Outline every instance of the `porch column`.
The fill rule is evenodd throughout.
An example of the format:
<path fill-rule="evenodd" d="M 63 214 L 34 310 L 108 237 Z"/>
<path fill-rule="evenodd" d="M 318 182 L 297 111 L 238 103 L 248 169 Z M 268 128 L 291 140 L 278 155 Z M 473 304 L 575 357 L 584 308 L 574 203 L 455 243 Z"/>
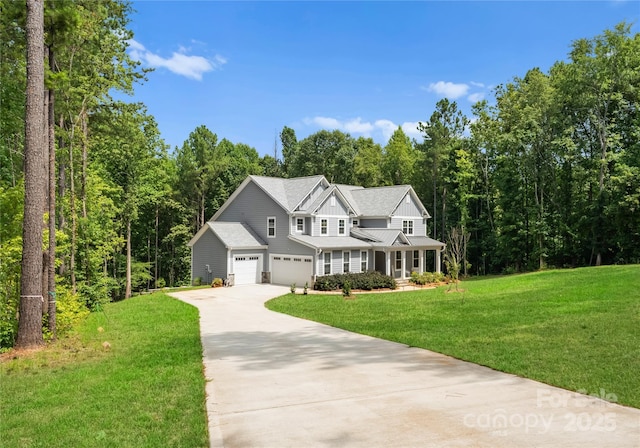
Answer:
<path fill-rule="evenodd" d="M 436 271 L 437 273 L 441 273 L 441 248 L 437 248 L 435 251 L 435 265 Z"/>
<path fill-rule="evenodd" d="M 390 276 L 391 274 L 391 252 L 389 252 L 386 250 L 384 251 L 385 257 L 385 264 L 386 264 L 385 268 L 386 272 L 385 272 L 387 276 Z"/>
<path fill-rule="evenodd" d="M 425 251 L 423 250 L 419 250 L 419 273 L 423 273 L 424 271 L 424 257 Z"/>
<path fill-rule="evenodd" d="M 401 279 L 406 279 L 406 260 L 408 252 L 409 251 L 401 251 L 402 255 L 401 272 Z"/>

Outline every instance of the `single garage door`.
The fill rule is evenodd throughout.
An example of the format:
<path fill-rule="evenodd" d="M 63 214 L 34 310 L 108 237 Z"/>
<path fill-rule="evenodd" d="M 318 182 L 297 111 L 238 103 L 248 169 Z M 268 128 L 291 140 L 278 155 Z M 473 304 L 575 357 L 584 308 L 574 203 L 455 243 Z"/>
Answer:
<path fill-rule="evenodd" d="M 273 284 L 290 285 L 294 283 L 299 287 L 303 287 L 307 282 L 310 286 L 313 273 L 313 257 L 308 256 L 280 255 L 271 255 L 271 280 Z"/>
<path fill-rule="evenodd" d="M 233 262 L 234 284 L 236 285 L 260 283 L 261 279 L 260 277 L 262 269 L 262 255 L 235 255 Z"/>

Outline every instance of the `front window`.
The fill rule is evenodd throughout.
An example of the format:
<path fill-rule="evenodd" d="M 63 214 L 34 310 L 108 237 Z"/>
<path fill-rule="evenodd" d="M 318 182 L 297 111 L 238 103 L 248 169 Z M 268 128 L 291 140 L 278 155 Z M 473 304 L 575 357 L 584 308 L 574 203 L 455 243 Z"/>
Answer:
<path fill-rule="evenodd" d="M 367 263 L 368 253 L 367 251 L 362 251 L 361 254 L 361 272 L 366 272 L 368 269 Z"/>
<path fill-rule="evenodd" d="M 359 226 L 359 221 L 357 219 L 353 219 L 352 224 L 352 226 L 357 227 Z"/>
<path fill-rule="evenodd" d="M 400 251 L 396 251 L 395 254 L 395 269 L 399 271 L 400 270 L 402 270 L 402 252 Z"/>
<path fill-rule="evenodd" d="M 331 273 L 331 261 L 332 255 L 331 257 L 331 252 L 325 252 L 324 255 L 323 260 L 323 264 L 324 270 L 323 268 L 324 275 L 330 275 Z"/>
<path fill-rule="evenodd" d="M 276 236 L 276 218 L 274 217 L 268 217 L 267 220 L 267 234 L 268 238 L 275 238 Z"/>
<path fill-rule="evenodd" d="M 343 253 L 343 272 L 346 273 L 350 271 L 350 252 L 346 251 L 344 252 Z"/>
<path fill-rule="evenodd" d="M 403 233 L 407 235 L 413 235 L 413 221 L 411 220 L 404 220 L 403 223 Z"/>
<path fill-rule="evenodd" d="M 344 235 L 345 233 L 345 221 L 344 219 L 340 219 L 338 222 L 338 234 L 340 235 Z"/>
<path fill-rule="evenodd" d="M 328 233 L 328 220 L 326 219 L 322 219 L 321 222 L 321 232 L 319 232 L 323 235 L 327 235 Z"/>
<path fill-rule="evenodd" d="M 414 250 L 413 253 L 413 268 L 415 268 L 419 269 L 420 265 L 419 255 L 419 251 L 418 250 Z"/>
<path fill-rule="evenodd" d="M 300 233 L 303 233 L 304 231 L 304 218 L 296 218 L 296 231 Z"/>

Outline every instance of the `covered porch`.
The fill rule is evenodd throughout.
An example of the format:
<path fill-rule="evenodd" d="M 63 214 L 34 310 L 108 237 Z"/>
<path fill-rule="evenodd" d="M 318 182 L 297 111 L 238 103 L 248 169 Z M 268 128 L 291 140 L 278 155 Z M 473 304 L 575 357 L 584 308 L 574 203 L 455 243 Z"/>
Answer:
<path fill-rule="evenodd" d="M 422 273 L 427 271 L 428 258 L 432 257 L 435 272 L 440 273 L 441 269 L 443 246 L 438 247 L 428 248 L 411 246 L 405 247 L 395 247 L 375 250 L 375 270 L 399 280 L 410 279 L 412 272 Z"/>

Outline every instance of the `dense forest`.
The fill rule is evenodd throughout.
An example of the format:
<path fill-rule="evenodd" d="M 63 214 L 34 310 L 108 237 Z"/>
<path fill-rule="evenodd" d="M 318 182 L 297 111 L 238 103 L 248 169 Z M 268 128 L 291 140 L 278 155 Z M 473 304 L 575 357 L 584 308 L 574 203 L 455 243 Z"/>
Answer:
<path fill-rule="evenodd" d="M 189 281 L 190 253 L 186 243 L 249 174 L 288 177 L 324 174 L 330 182 L 371 186 L 411 183 L 431 214 L 429 235 L 446 242 L 446 235 L 454 226 L 469 234 L 466 275 L 477 275 L 561 267 L 640 262 L 640 34 L 632 35 L 630 25 L 623 23 L 597 36 L 567 43 L 568 58 L 554 64 L 547 73 L 535 68 L 495 88 L 493 99 L 474 104 L 472 118 L 463 115 L 456 103 L 443 98 L 418 126 L 425 139 L 413 142 L 399 127 L 384 146 L 366 137 L 355 138 L 340 131 L 323 130 L 298 141 L 293 129 L 284 125 L 276 148 L 261 148 L 274 155 L 261 156 L 255 148 L 220 137 L 203 125 L 195 128 L 180 147 L 168 148 L 153 117 L 142 104 L 115 100 L 152 75 L 128 56 L 130 4 L 123 0 L 60 0 L 43 2 L 44 59 L 42 140 L 45 154 L 38 181 L 45 198 L 40 206 L 42 247 L 42 298 L 57 297 L 59 331 L 68 325 L 65 319 L 147 288 L 182 285 Z M 29 170 L 25 117 L 29 109 L 29 83 L 40 82 L 27 76 L 28 14 L 24 2 L 0 0 L 0 303 L 0 349 L 15 345 L 21 294 L 25 204 L 25 174 Z M 46 336 L 52 337 L 51 310 L 43 298 L 42 315 Z"/>

